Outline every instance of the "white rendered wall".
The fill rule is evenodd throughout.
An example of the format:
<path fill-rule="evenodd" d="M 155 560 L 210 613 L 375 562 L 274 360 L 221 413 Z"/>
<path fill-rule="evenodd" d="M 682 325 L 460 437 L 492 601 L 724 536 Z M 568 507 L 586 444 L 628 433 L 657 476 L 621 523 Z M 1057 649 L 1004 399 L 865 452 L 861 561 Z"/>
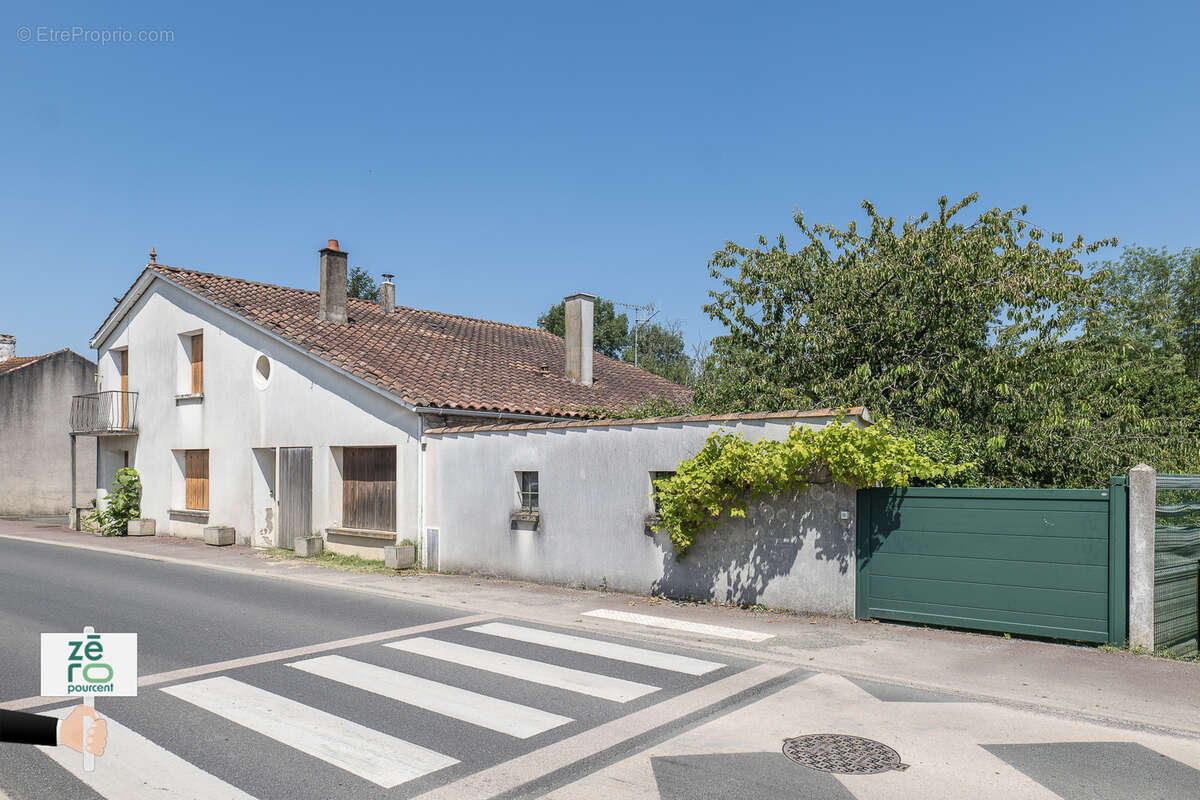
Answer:
<path fill-rule="evenodd" d="M 824 483 L 796 496 L 767 498 L 753 505 L 745 520 L 731 520 L 705 535 L 677 562 L 669 539 L 663 534 L 648 535 L 644 519 L 651 512 L 650 471 L 672 471 L 680 461 L 697 453 L 710 433 L 724 429 L 753 439 L 784 439 L 793 424 L 825 425 L 827 418 L 560 428 L 426 435 L 426 525 L 439 528 L 440 568 L 548 582 L 738 603 L 848 616 L 854 611 L 855 490 L 848 485 Z M 539 471 L 541 521 L 539 529 L 513 528 L 509 516 L 517 504 L 515 471 Z"/>
<path fill-rule="evenodd" d="M 139 471 L 143 484 L 143 516 L 156 519 L 158 531 L 198 536 L 203 525 L 170 520 L 168 510 L 183 508 L 182 474 L 174 452 L 189 449 L 209 449 L 210 509 L 207 525 L 233 525 L 240 543 L 267 544 L 268 524 L 278 519 L 277 511 L 268 508 L 271 487 L 262 472 L 267 460 L 263 448 L 313 447 L 313 527 L 318 531 L 341 522 L 340 479 L 331 448 L 349 446 L 397 446 L 397 538 L 418 538 L 418 416 L 400 403 L 361 384 L 246 323 L 161 280 L 156 280 L 98 350 L 101 390 L 120 389 L 120 379 L 113 349 L 129 348 L 129 390 L 138 392 L 138 437 L 100 438 L 98 485 L 106 488 L 123 460 L 121 450 L 130 450 L 130 463 Z M 179 335 L 199 331 L 204 335 L 203 401 L 176 401 L 176 396 L 190 392 L 187 350 Z M 260 354 L 271 360 L 271 375 L 264 389 L 254 381 L 255 362 Z M 363 540 L 363 544 L 376 550 L 388 542 Z"/>

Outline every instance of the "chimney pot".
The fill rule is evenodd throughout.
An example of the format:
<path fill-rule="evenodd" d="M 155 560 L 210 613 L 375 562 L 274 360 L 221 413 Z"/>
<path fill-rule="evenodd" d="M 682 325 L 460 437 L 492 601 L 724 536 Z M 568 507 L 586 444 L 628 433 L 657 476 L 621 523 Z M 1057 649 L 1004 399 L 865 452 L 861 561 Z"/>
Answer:
<path fill-rule="evenodd" d="M 347 253 L 340 250 L 336 239 L 328 239 L 329 246 L 320 251 L 320 301 L 319 314 L 321 319 L 325 321 L 344 324 L 347 320 Z"/>
<path fill-rule="evenodd" d="M 14 336 L 7 334 L 0 334 L 0 363 L 16 356 L 16 352 L 15 343 L 16 341 Z"/>
<path fill-rule="evenodd" d="M 564 298 L 566 359 L 565 370 L 567 379 L 574 383 L 590 387 L 593 383 L 593 349 L 594 295 L 578 293 Z"/>

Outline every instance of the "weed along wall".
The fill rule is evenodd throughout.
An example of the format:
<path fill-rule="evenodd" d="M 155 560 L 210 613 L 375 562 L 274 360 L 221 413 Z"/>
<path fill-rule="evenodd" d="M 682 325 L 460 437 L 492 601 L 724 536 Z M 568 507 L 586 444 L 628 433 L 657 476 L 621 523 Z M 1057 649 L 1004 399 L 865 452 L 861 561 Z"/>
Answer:
<path fill-rule="evenodd" d="M 807 491 L 764 497 L 749 504 L 745 518 L 724 518 L 716 530 L 703 533 L 679 561 L 668 535 L 650 530 L 646 519 L 654 513 L 651 485 L 656 473 L 670 472 L 701 450 L 710 434 L 720 431 L 739 433 L 749 440 L 784 440 L 793 426 L 824 427 L 834 419 L 827 411 L 609 422 L 568 422 L 438 429 L 426 433 L 426 525 L 438 528 L 438 568 L 552 583 L 618 590 L 847 616 L 854 614 L 855 488 L 817 475 Z M 862 426 L 868 422 L 865 411 L 848 415 L 844 421 Z"/>

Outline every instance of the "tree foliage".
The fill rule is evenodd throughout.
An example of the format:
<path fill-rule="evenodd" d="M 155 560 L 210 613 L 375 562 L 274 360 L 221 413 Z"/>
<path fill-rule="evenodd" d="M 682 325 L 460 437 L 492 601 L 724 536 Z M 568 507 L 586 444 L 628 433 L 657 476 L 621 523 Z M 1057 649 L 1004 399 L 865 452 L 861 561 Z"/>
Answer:
<path fill-rule="evenodd" d="M 679 384 L 687 386 L 693 382 L 693 360 L 687 355 L 681 327 L 677 322 L 661 325 L 653 322 L 641 325 L 637 332 L 636 346 L 631 333 L 630 340 L 620 356 L 626 363 L 635 363 L 643 369 Z"/>
<path fill-rule="evenodd" d="M 1200 250 L 1188 247 L 1175 254 L 1166 250 L 1134 246 L 1126 248 L 1118 261 L 1106 261 L 1102 266 L 1107 294 L 1103 313 L 1090 320 L 1089 334 L 1126 340 L 1159 358 L 1179 358 L 1185 373 L 1194 379 L 1200 380 Z"/>
<path fill-rule="evenodd" d="M 371 275 L 364 269 L 358 266 L 351 268 L 347 278 L 347 297 L 356 298 L 375 302 L 379 301 L 379 291 L 377 283 Z"/>
<path fill-rule="evenodd" d="M 875 485 L 906 486 L 915 478 L 935 480 L 956 475 L 971 465 L 940 462 L 920 453 L 913 439 L 898 435 L 885 420 L 865 428 L 837 422 L 816 430 L 807 426 L 793 427 L 785 441 L 761 440 L 752 443 L 739 434 L 712 433 L 699 453 L 678 466 L 674 476 L 657 479 L 654 490 L 661 521 L 655 529 L 668 532 L 678 556 L 682 556 L 701 533 L 716 528 L 723 518 L 745 516 L 748 502 L 766 495 L 807 490 L 814 469 L 827 468 L 832 479 L 862 488 Z"/>
<path fill-rule="evenodd" d="M 1086 241 L 1047 231 L 1026 219 L 1027 208 L 986 210 L 967 220 L 976 194 L 952 204 L 942 197 L 936 211 L 899 224 L 864 202 L 867 226 L 810 225 L 799 212 L 794 218 L 803 242 L 793 251 L 782 235 L 773 244 L 760 237 L 756 248 L 729 243 L 710 262 L 711 274 L 722 283 L 704 310 L 728 329 L 715 340 L 697 387 L 697 403 L 708 412 L 864 405 L 904 429 L 974 454 L 977 472 L 962 472 L 960 479 L 994 485 L 1097 486 L 1143 459 L 1163 470 L 1195 466 L 1197 385 L 1183 380 L 1182 362 L 1147 356 L 1149 336 L 1133 337 L 1133 324 L 1112 318 L 1114 308 L 1125 307 L 1110 270 L 1087 271 L 1080 259 L 1117 240 Z"/>

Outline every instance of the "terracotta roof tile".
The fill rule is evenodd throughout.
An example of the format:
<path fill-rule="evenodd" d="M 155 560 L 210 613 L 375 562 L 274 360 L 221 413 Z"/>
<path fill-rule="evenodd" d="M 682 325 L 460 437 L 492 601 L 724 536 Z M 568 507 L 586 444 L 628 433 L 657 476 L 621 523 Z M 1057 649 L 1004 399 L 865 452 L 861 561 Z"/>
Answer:
<path fill-rule="evenodd" d="M 452 409 L 570 417 L 594 417 L 587 409 L 614 410 L 662 397 L 685 402 L 691 393 L 683 387 L 628 364 L 595 353 L 592 387 L 575 385 L 564 377 L 565 342 L 544 330 L 398 306 L 392 315 L 384 315 L 375 302 L 348 299 L 346 325 L 319 319 L 319 293 L 151 263 L 146 269 L 284 338 L 324 360 L 414 405 Z"/>
<path fill-rule="evenodd" d="M 54 352 L 37 356 L 13 357 L 0 362 L 0 375 L 8 373 L 59 353 L 65 352 L 66 348 Z"/>
<path fill-rule="evenodd" d="M 669 424 L 680 423 L 742 421 L 834 417 L 843 412 L 848 417 L 858 417 L 864 422 L 870 424 L 872 420 L 866 407 L 859 406 L 841 411 L 827 408 L 804 411 L 790 410 L 771 412 L 754 412 L 626 419 L 595 419 L 521 423 L 503 423 L 484 425 L 449 426 L 425 430 L 425 435 L 443 435 L 488 432 L 501 432 L 546 429 Z"/>

